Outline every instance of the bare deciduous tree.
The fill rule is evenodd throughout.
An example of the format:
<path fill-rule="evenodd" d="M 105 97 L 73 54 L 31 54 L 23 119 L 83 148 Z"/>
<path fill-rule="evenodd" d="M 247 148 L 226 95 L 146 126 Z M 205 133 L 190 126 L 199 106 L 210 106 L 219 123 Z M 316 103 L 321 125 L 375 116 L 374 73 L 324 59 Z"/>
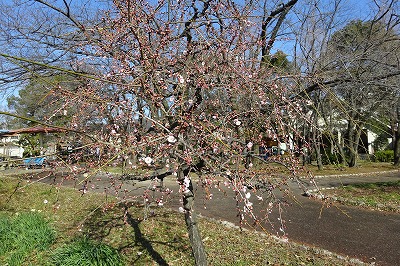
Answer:
<path fill-rule="evenodd" d="M 303 20 L 303 29 L 305 33 L 299 36 L 299 50 L 303 56 L 299 66 L 308 74 L 309 83 L 299 95 L 305 97 L 318 90 L 324 91 L 331 103 L 330 113 L 321 113 L 321 118 L 327 123 L 329 116 L 337 117 L 339 113 L 346 122 L 346 129 L 337 128 L 338 131 L 344 130 L 344 145 L 335 145 L 341 150 L 347 151 L 348 165 L 355 166 L 360 145 L 360 135 L 369 123 L 369 119 L 374 116 L 379 108 L 392 94 L 393 88 L 392 83 L 400 74 L 398 67 L 399 44 L 398 35 L 398 18 L 395 7 L 398 3 L 390 0 L 386 5 L 382 4 L 378 5 L 377 15 L 367 22 L 357 21 L 350 22 L 342 29 L 335 28 L 333 16 L 340 6 L 339 0 L 333 10 L 332 16 L 328 16 L 329 23 L 319 23 L 318 18 L 324 19 L 320 16 L 313 16 L 314 20 Z M 327 128 L 333 129 L 328 122 Z"/>

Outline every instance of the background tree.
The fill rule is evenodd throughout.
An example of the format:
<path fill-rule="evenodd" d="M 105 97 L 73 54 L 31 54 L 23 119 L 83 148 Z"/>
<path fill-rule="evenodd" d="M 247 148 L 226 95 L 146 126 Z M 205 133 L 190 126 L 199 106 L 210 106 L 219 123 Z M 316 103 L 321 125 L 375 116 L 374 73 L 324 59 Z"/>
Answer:
<path fill-rule="evenodd" d="M 400 164 L 400 132 L 399 128 L 400 118 L 400 103 L 399 98 L 397 98 L 397 102 L 395 102 L 395 110 L 393 110 L 391 118 L 392 137 L 393 141 L 394 159 L 394 165 L 399 166 Z"/>
<path fill-rule="evenodd" d="M 398 75 L 397 68 L 397 64 L 394 55 L 399 54 L 399 44 L 396 35 L 393 31 L 387 30 L 386 25 L 381 22 L 373 21 L 364 23 L 360 21 L 355 21 L 346 26 L 344 29 L 334 34 L 328 46 L 329 56 L 329 61 L 335 71 L 334 75 L 340 79 L 349 81 L 344 83 L 335 85 L 334 90 L 338 101 L 342 106 L 346 105 L 344 112 L 347 122 L 347 128 L 345 134 L 348 162 L 350 167 L 356 165 L 360 136 L 365 127 L 370 117 L 373 116 L 385 100 L 391 96 L 391 87 L 388 82 L 392 75 Z M 386 78 L 379 78 L 383 75 Z M 330 55 L 334 55 L 333 59 Z"/>
<path fill-rule="evenodd" d="M 26 86 L 18 91 L 18 96 L 14 95 L 7 98 L 8 108 L 13 111 L 16 115 L 43 122 L 61 126 L 67 124 L 72 115 L 73 111 L 69 106 L 72 106 L 68 101 L 64 102 L 60 100 L 63 93 L 72 93 L 79 85 L 79 81 L 72 80 L 71 77 L 65 76 L 54 76 L 50 77 L 38 77 L 31 79 Z M 14 119 L 13 127 L 18 128 L 26 126 L 35 126 L 35 122 L 28 120 Z M 61 92 L 59 88 L 62 88 L 66 91 Z M 73 101 L 72 97 L 69 101 Z"/>
<path fill-rule="evenodd" d="M 302 92 L 297 95 L 307 98 L 313 92 L 319 90 L 328 96 L 330 108 L 324 108 L 330 112 L 320 114 L 326 117 L 336 117 L 339 113 L 347 122 L 347 128 L 343 130 L 345 141 L 336 143 L 340 153 L 344 155 L 341 150 L 346 151 L 349 166 L 355 166 L 356 164 L 361 133 L 371 121 L 367 121 L 370 117 L 375 115 L 382 103 L 391 97 L 393 80 L 399 75 L 398 68 L 398 21 L 395 6 L 397 5 L 396 1 L 391 1 L 386 5 L 380 5 L 375 17 L 366 22 L 358 21 L 349 22 L 343 29 L 338 29 L 334 16 L 340 10 L 341 2 L 337 1 L 333 8 L 332 16 L 314 16 L 312 20 L 303 20 L 301 29 L 305 32 L 299 35 L 297 50 L 301 56 L 295 61 L 308 75 L 308 84 Z M 325 123 L 333 120 L 324 118 Z M 340 124 L 335 123 L 340 127 L 335 130 L 341 131 Z M 327 124 L 327 128 L 333 128 Z"/>

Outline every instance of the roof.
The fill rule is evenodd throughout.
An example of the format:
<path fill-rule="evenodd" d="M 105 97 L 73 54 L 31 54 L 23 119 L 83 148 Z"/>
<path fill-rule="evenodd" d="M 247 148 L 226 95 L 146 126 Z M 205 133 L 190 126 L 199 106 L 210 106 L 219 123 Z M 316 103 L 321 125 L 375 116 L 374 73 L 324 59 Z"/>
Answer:
<path fill-rule="evenodd" d="M 36 133 L 57 133 L 65 131 L 59 128 L 49 127 L 43 127 L 40 126 L 36 127 L 24 128 L 13 130 L 0 130 L 0 136 L 9 136 L 27 133 L 29 134 Z"/>

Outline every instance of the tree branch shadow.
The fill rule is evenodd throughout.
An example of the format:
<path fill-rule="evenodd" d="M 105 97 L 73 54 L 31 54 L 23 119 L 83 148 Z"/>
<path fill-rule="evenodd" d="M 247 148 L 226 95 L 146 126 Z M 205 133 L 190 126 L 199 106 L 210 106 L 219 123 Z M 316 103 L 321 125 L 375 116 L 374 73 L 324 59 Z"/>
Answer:
<path fill-rule="evenodd" d="M 140 243 L 140 245 L 146 249 L 148 253 L 154 260 L 156 262 L 160 265 L 165 266 L 169 264 L 162 258 L 162 257 L 153 247 L 150 241 L 145 238 L 142 233 L 139 226 L 141 221 L 142 220 L 133 219 L 131 215 L 128 211 L 128 207 L 125 207 L 126 218 L 126 222 L 133 228 L 136 242 Z"/>
<path fill-rule="evenodd" d="M 125 203 L 120 203 L 115 205 L 110 209 L 105 211 L 100 209 L 93 212 L 89 218 L 83 223 L 84 232 L 83 230 L 84 235 L 94 240 L 101 241 L 112 238 L 115 231 L 124 230 L 123 227 L 129 227 L 130 231 L 129 236 L 125 235 L 124 240 L 118 245 L 117 249 L 121 252 L 126 252 L 132 248 L 139 247 L 158 265 L 169 265 L 160 253 L 154 248 L 154 244 L 159 245 L 163 245 L 175 249 L 182 249 L 186 254 L 187 250 L 183 245 L 184 240 L 178 235 L 171 235 L 171 239 L 164 242 L 156 241 L 146 238 L 141 229 L 141 224 L 144 220 L 136 218 L 130 212 L 130 205 Z M 131 263 L 136 263 L 137 260 L 140 260 L 141 255 L 138 255 L 138 257 L 134 258 L 136 256 L 131 256 Z M 164 213 L 159 217 L 164 217 Z"/>

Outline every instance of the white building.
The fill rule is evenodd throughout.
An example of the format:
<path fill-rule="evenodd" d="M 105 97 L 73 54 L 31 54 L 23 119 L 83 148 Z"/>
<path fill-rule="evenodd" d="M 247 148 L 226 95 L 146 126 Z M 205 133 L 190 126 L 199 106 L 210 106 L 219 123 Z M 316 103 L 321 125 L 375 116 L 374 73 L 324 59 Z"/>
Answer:
<path fill-rule="evenodd" d="M 22 158 L 23 156 L 24 148 L 20 145 L 18 144 L 19 136 L 20 135 L 12 135 L 6 136 L 8 135 L 4 135 L 0 137 L 0 157 L 10 158 Z"/>

